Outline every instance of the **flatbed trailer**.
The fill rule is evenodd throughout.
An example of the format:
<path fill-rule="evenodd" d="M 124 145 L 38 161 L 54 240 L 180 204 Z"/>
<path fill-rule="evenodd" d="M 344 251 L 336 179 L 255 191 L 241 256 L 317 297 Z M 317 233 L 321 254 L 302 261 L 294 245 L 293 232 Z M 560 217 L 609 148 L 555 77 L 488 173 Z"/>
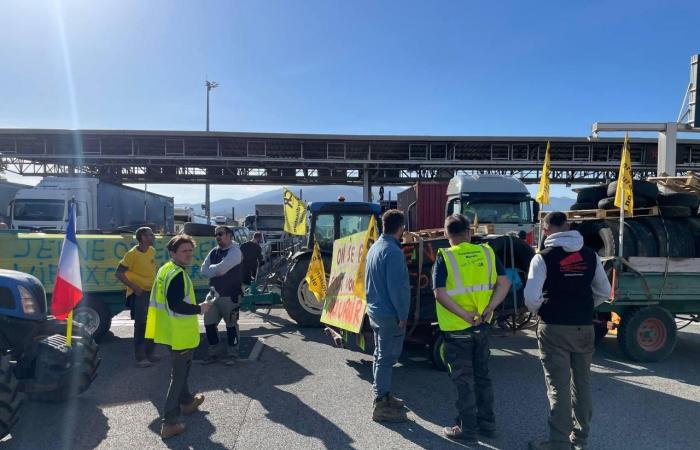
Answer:
<path fill-rule="evenodd" d="M 693 322 L 700 322 L 700 258 L 692 258 L 632 257 L 627 259 L 616 257 L 605 260 L 605 265 L 610 277 L 613 288 L 611 300 L 600 305 L 597 310 L 597 338 L 601 338 L 611 329 L 617 329 L 617 339 L 621 349 L 626 356 L 633 360 L 641 362 L 655 362 L 664 360 L 673 352 L 677 338 L 677 330 Z M 619 316 L 619 323 L 612 320 L 612 312 Z"/>

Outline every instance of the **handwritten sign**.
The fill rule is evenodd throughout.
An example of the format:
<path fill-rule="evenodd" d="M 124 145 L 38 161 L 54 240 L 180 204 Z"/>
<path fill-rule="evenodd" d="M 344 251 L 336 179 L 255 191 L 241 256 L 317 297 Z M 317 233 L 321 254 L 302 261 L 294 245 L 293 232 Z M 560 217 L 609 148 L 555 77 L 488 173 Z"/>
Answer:
<path fill-rule="evenodd" d="M 25 272 L 37 277 L 46 288 L 47 294 L 51 294 L 56 275 L 61 247 L 64 236 L 60 234 L 18 233 L 0 233 L 0 268 Z M 115 278 L 114 274 L 120 261 L 128 250 L 138 243 L 131 235 L 77 235 L 83 288 L 84 293 L 101 292 L 124 292 L 125 286 Z M 209 251 L 217 245 L 211 237 L 194 237 L 197 243 L 192 264 L 189 268 L 189 274 L 196 290 L 207 288 L 207 279 L 200 274 L 200 268 Z M 158 267 L 166 262 L 169 256 L 165 246 L 172 236 L 157 236 L 154 245 Z"/>
<path fill-rule="evenodd" d="M 360 331 L 366 309 L 366 303 L 364 299 L 355 294 L 355 278 L 358 272 L 365 235 L 364 231 L 334 241 L 332 265 L 330 279 L 320 322 L 355 333 Z"/>

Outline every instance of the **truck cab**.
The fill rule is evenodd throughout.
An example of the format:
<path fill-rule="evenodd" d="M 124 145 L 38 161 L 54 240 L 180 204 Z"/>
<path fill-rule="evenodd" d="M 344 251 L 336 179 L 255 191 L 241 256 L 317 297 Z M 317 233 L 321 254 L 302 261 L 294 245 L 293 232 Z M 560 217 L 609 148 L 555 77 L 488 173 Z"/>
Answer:
<path fill-rule="evenodd" d="M 447 194 L 446 215 L 457 213 L 465 214 L 473 223 L 493 225 L 493 234 L 503 234 L 513 231 L 518 232 L 522 230 L 526 232 L 528 243 L 532 243 L 532 235 L 536 216 L 539 210 L 539 206 L 531 197 L 525 184 L 514 177 L 490 174 L 480 174 L 476 175 L 459 175 L 452 178 L 447 186 Z"/>
<path fill-rule="evenodd" d="M 47 177 L 34 188 L 18 190 L 11 204 L 10 209 L 12 229 L 21 230 L 50 230 L 65 231 L 67 224 L 68 205 L 70 201 L 74 199 L 76 203 L 76 229 L 81 230 L 93 228 L 96 221 L 95 200 L 92 196 L 96 190 L 98 180 L 89 178 L 75 179 L 61 179 L 53 177 Z"/>

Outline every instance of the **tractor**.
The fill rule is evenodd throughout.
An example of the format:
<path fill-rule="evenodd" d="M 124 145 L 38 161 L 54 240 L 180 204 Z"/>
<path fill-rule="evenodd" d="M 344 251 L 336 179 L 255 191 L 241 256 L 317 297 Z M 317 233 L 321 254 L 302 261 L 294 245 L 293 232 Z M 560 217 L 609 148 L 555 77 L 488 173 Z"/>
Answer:
<path fill-rule="evenodd" d="M 18 419 L 20 407 L 25 397 L 39 401 L 54 402 L 64 401 L 87 390 L 96 376 L 99 364 L 98 347 L 93 338 L 81 324 L 74 322 L 72 330 L 73 334 L 71 347 L 66 345 L 66 322 L 48 315 L 45 289 L 37 278 L 25 273 L 9 270 L 0 270 L 0 440 L 10 433 L 11 429 Z"/>

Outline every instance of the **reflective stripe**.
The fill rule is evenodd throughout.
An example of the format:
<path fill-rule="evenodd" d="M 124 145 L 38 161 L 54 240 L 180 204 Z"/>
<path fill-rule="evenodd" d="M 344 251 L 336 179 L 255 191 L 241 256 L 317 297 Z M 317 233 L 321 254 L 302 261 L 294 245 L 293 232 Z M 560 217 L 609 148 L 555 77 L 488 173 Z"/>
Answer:
<path fill-rule="evenodd" d="M 462 294 L 472 292 L 486 291 L 491 290 L 491 284 L 482 284 L 480 285 L 466 286 L 462 286 L 462 287 L 449 290 L 447 292 L 450 296 Z"/>
<path fill-rule="evenodd" d="M 458 275 L 454 277 L 457 287 L 453 290 L 459 290 L 465 287 L 462 279 L 459 275 L 459 268 L 454 252 L 448 250 L 444 252 L 447 253 L 450 264 L 452 269 L 452 273 Z M 448 290 L 448 294 L 450 293 Z"/>
<path fill-rule="evenodd" d="M 490 290 L 492 286 L 491 284 L 492 270 L 493 270 L 492 265 L 492 261 L 489 253 L 486 247 L 485 246 L 481 246 L 486 258 L 488 267 L 488 278 L 487 278 L 489 285 L 488 285 Z"/>

